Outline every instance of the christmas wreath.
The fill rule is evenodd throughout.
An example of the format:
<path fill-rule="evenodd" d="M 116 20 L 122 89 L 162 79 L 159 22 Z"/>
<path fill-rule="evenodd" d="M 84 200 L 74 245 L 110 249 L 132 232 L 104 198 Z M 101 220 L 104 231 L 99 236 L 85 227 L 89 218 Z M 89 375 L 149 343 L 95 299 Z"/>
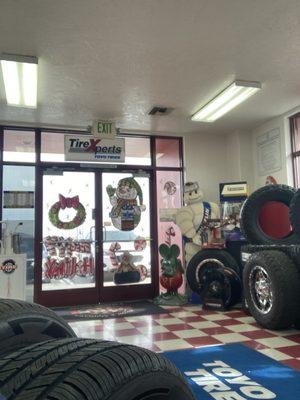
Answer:
<path fill-rule="evenodd" d="M 54 226 L 60 229 L 73 229 L 78 227 L 84 223 L 86 216 L 86 212 L 84 207 L 79 201 L 79 195 L 71 198 L 65 198 L 63 195 L 59 194 L 59 201 L 52 205 L 49 211 L 49 219 Z M 66 222 L 61 221 L 59 217 L 59 211 L 67 208 L 73 208 L 78 212 L 72 221 Z"/>

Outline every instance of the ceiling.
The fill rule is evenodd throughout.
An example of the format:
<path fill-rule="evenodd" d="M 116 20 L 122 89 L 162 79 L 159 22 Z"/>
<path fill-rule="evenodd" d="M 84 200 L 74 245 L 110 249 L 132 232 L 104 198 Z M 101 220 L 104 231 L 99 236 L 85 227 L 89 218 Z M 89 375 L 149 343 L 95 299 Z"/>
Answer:
<path fill-rule="evenodd" d="M 19 122 L 36 125 L 40 124 L 76 127 L 87 127 L 94 119 L 102 117 L 114 119 L 121 129 L 179 133 L 191 132 L 228 133 L 236 129 L 250 129 L 267 120 L 300 105 L 300 0 L 75 0 L 1 0 L 0 27 L 0 52 L 39 56 L 39 105 L 36 111 L 6 106 L 3 83 L 0 77 L 0 121 Z M 189 116 L 235 79 L 256 80 L 264 83 L 262 91 L 216 122 L 211 124 L 190 121 Z M 146 114 L 155 104 L 175 108 L 170 115 L 150 117 Z"/>

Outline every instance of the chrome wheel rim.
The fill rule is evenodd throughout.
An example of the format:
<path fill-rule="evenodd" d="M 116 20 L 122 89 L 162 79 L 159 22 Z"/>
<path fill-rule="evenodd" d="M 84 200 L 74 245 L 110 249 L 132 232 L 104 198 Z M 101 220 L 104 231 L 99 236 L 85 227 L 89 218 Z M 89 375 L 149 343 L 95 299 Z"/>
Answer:
<path fill-rule="evenodd" d="M 263 267 L 259 266 L 255 266 L 252 270 L 249 277 L 249 282 L 250 292 L 253 304 L 260 313 L 264 314 L 268 314 L 272 308 L 273 304 L 273 293 L 272 288 L 271 281 L 267 272 Z"/>
<path fill-rule="evenodd" d="M 198 265 L 195 272 L 197 284 L 198 283 L 199 285 L 200 281 L 200 273 L 201 269 L 202 269 L 206 266 L 211 264 L 211 265 L 215 264 L 218 267 L 224 267 L 224 265 L 220 260 L 213 258 L 209 258 L 202 260 Z"/>

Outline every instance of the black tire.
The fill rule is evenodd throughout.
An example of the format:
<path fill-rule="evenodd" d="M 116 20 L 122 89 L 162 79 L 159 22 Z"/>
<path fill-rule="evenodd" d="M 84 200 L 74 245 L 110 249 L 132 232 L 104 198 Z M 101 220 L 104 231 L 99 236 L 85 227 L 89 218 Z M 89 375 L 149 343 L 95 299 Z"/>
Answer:
<path fill-rule="evenodd" d="M 258 252 L 252 255 L 246 264 L 243 273 L 244 293 L 250 312 L 259 324 L 268 329 L 281 329 L 290 327 L 296 321 L 300 302 L 300 275 L 298 270 L 293 261 L 287 255 L 280 251 L 267 250 L 267 251 Z M 261 273 L 268 278 L 260 281 L 265 283 L 265 287 L 262 289 L 263 295 L 272 300 L 266 302 L 265 308 L 259 304 L 259 296 L 255 287 L 255 278 Z M 268 295 L 268 288 L 271 295 Z"/>
<path fill-rule="evenodd" d="M 300 190 L 297 190 L 297 191 L 294 195 L 290 204 L 290 218 L 293 229 L 298 238 L 298 241 L 300 241 Z"/>
<path fill-rule="evenodd" d="M 0 361 L 0 393 L 8 400 L 128 400 L 191 400 L 195 399 L 189 387 L 181 373 L 174 365 L 162 356 L 145 349 L 113 342 L 99 341 L 88 339 L 63 339 L 50 341 L 34 345 L 11 354 Z"/>
<path fill-rule="evenodd" d="M 282 252 L 288 255 L 295 263 L 296 267 L 300 270 L 300 246 L 299 244 L 289 245 L 275 245 L 269 244 L 271 245 L 246 245 L 241 248 L 242 258 L 243 262 L 245 263 L 250 256 L 250 255 L 255 253 L 258 252 L 268 250 L 277 250 Z"/>
<path fill-rule="evenodd" d="M 243 253 L 248 253 L 252 254 L 258 252 L 266 250 L 273 250 L 284 251 L 288 250 L 291 246 L 295 246 L 293 245 L 287 245 L 273 244 L 269 244 L 267 245 L 246 245 L 242 246 L 241 251 Z"/>
<path fill-rule="evenodd" d="M 224 267 L 208 267 L 202 275 L 203 289 L 199 294 L 203 301 L 203 305 L 205 308 L 216 309 L 221 309 L 225 310 L 238 303 L 241 298 L 242 289 L 241 280 L 238 274 L 233 269 Z"/>
<path fill-rule="evenodd" d="M 51 339 L 76 337 L 76 335 L 70 326 L 54 312 L 44 307 L 39 305 L 18 300 L 4 299 L 0 299 L 0 357 L 6 354 L 32 344 Z"/>
<path fill-rule="evenodd" d="M 295 192 L 295 189 L 286 185 L 267 185 L 252 193 L 243 205 L 241 213 L 241 230 L 243 235 L 249 243 L 254 244 L 268 245 L 269 244 L 295 244 L 300 242 L 297 236 L 293 231 L 285 237 L 281 238 L 273 238 L 264 233 L 259 224 L 259 215 L 262 207 L 268 202 L 275 201 L 283 203 L 289 208 Z"/>
<path fill-rule="evenodd" d="M 247 301 L 246 301 L 245 297 L 243 297 L 242 302 L 242 303 L 241 307 L 243 312 L 247 315 L 251 315 L 248 305 Z"/>
<path fill-rule="evenodd" d="M 118 285 L 119 284 L 137 283 L 138 282 L 141 280 L 141 276 L 139 272 L 137 271 L 130 271 L 126 272 L 119 272 L 121 273 L 116 272 L 114 275 L 114 283 Z"/>
<path fill-rule="evenodd" d="M 203 249 L 193 256 L 193 257 L 188 264 L 186 272 L 186 277 L 189 285 L 192 291 L 196 293 L 200 294 L 201 290 L 201 284 L 200 280 L 201 276 L 201 268 L 208 262 L 215 263 L 216 267 L 225 267 L 233 269 L 240 276 L 240 269 L 238 264 L 234 258 L 230 254 L 224 250 L 212 249 Z M 211 261 L 206 261 L 207 260 L 213 260 Z"/>

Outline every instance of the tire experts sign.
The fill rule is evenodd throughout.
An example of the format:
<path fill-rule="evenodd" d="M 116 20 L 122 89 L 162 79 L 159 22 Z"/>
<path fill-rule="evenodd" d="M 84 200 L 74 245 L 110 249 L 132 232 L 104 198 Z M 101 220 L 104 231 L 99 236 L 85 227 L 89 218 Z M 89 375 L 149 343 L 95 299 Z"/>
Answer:
<path fill-rule="evenodd" d="M 65 135 L 65 161 L 78 161 L 103 162 L 114 163 L 118 162 L 120 163 L 125 162 L 125 139 L 121 138 L 116 139 L 112 140 L 108 139 L 103 139 L 95 138 L 91 136 Z"/>

